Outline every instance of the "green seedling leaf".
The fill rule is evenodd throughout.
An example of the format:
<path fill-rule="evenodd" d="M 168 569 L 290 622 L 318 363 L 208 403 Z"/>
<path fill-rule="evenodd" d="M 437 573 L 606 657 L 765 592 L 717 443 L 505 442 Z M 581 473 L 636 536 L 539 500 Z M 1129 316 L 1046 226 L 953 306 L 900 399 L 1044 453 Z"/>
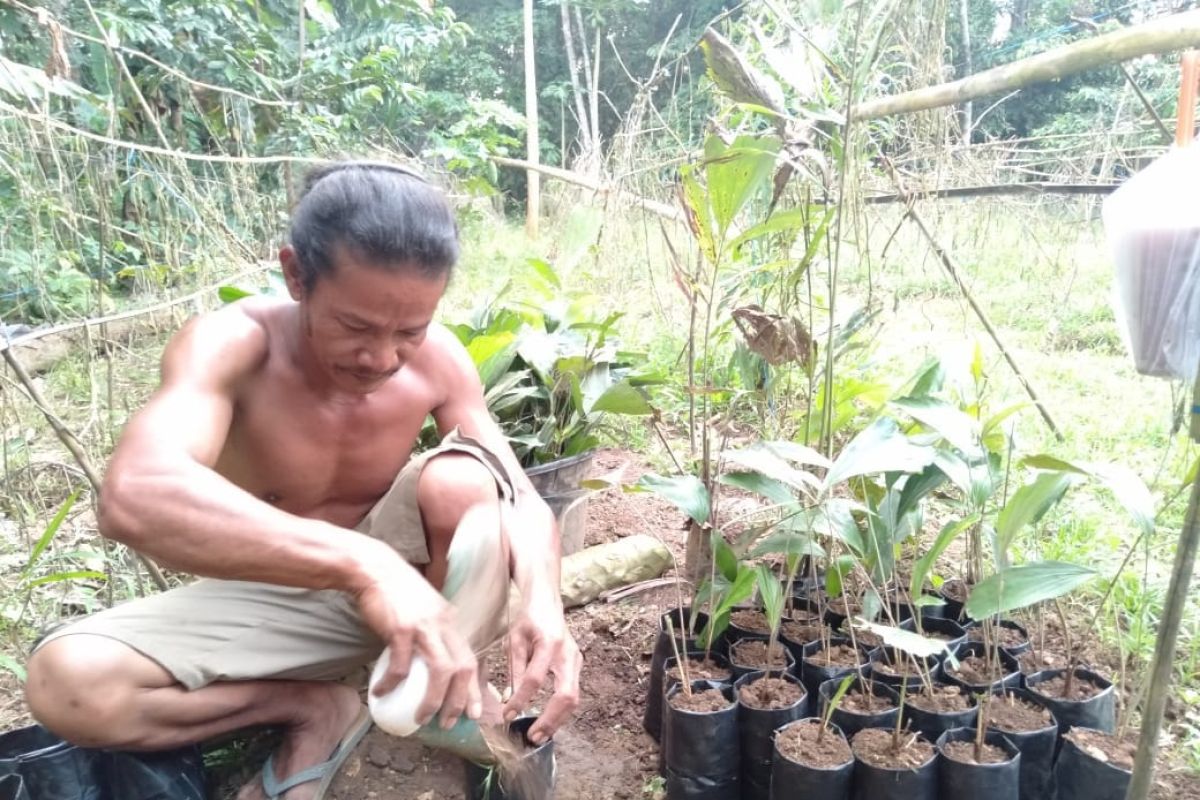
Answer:
<path fill-rule="evenodd" d="M 788 486 L 777 480 L 765 476 L 757 472 L 734 472 L 725 473 L 717 478 L 720 483 L 758 494 L 766 498 L 776 505 L 790 505 L 795 502 L 795 498 Z"/>
<path fill-rule="evenodd" d="M 980 518 L 978 514 L 973 514 L 962 520 L 947 523 L 941 530 L 935 540 L 926 552 L 918 559 L 913 568 L 909 589 L 909 597 L 924 599 L 924 585 L 936 561 L 956 537 L 976 524 Z M 937 602 L 932 598 L 929 602 Z"/>
<path fill-rule="evenodd" d="M 710 513 L 710 499 L 708 491 L 704 485 L 697 477 L 690 475 L 666 477 L 649 472 L 639 480 L 637 486 L 655 493 L 674 504 L 698 524 L 706 524 Z"/>
<path fill-rule="evenodd" d="M 79 496 L 81 490 L 76 490 L 64 501 L 37 541 L 23 570 L 23 574 L 27 576 L 33 569 L 59 529 Z"/>
<path fill-rule="evenodd" d="M 91 570 L 78 570 L 76 571 L 66 571 L 40 577 L 36 579 L 29 581 L 27 585 L 30 588 L 43 585 L 78 580 L 107 580 L 106 574 L 102 572 Z"/>
<path fill-rule="evenodd" d="M 807 208 L 796 208 L 777 212 L 765 221 L 748 229 L 734 239 L 730 244 L 731 248 L 737 248 L 748 242 L 772 233 L 787 231 L 794 231 L 803 227 L 812 214 Z"/>
<path fill-rule="evenodd" d="M 723 239 L 729 227 L 750 198 L 761 189 L 772 174 L 780 144 L 779 140 L 773 137 L 739 136 L 728 148 L 717 135 L 710 135 L 705 143 L 705 169 L 709 201 L 716 226 L 715 231 L 718 240 Z"/>
<path fill-rule="evenodd" d="M 770 534 L 758 541 L 748 555 L 752 557 L 759 557 L 770 554 L 776 554 L 785 555 L 789 558 L 796 558 L 806 555 L 821 559 L 826 558 L 826 551 L 806 534 L 784 529 L 777 529 Z"/>
<path fill-rule="evenodd" d="M 800 490 L 811 492 L 820 491 L 821 483 L 813 474 L 794 468 L 785 460 L 764 446 L 752 446 L 744 449 L 729 451 L 725 457 L 727 462 L 751 470 Z"/>
<path fill-rule="evenodd" d="M 778 629 L 781 619 L 784 600 L 782 586 L 779 579 L 770 567 L 764 564 L 759 564 L 756 571 L 758 591 L 768 623 L 774 632 Z"/>
<path fill-rule="evenodd" d="M 762 446 L 779 457 L 796 463 L 820 467 L 826 469 L 832 466 L 832 462 L 822 454 L 809 446 L 785 440 L 774 440 L 761 443 Z"/>
<path fill-rule="evenodd" d="M 655 410 L 644 393 L 627 382 L 623 380 L 607 388 L 596 400 L 589 411 L 594 412 L 604 412 L 628 415 L 652 415 Z"/>
<path fill-rule="evenodd" d="M 986 437 L 998 428 L 1007 418 L 1020 411 L 1032 405 L 1029 401 L 1024 401 L 1006 407 L 990 417 L 983 423 L 982 430 L 982 434 Z"/>
<path fill-rule="evenodd" d="M 1061 562 L 1047 561 L 1012 567 L 988 577 L 974 587 L 965 606 L 966 613 L 977 620 L 1019 609 L 1062 596 L 1095 577 L 1097 571 L 1079 565 Z"/>
<path fill-rule="evenodd" d="M 943 653 L 952 654 L 945 642 L 923 636 L 919 634 L 899 628 L 875 623 L 859 617 L 854 619 L 854 627 L 874 633 L 880 637 L 885 646 L 896 649 L 920 659 L 928 658 Z"/>
<path fill-rule="evenodd" d="M 551 264 L 544 260 L 537 258 L 529 258 L 526 263 L 541 279 L 554 288 L 561 290 L 562 288 L 561 282 L 556 272 Z"/>
<path fill-rule="evenodd" d="M 739 571 L 739 565 L 737 557 L 719 530 L 712 530 L 711 535 L 711 547 L 716 566 L 721 575 L 731 584 L 736 581 Z"/>
<path fill-rule="evenodd" d="M 1021 487 L 1014 493 L 997 517 L 996 528 L 998 548 L 997 557 L 1002 567 L 1007 566 L 1007 554 L 1017 535 L 1025 526 L 1037 524 L 1060 500 L 1078 477 L 1068 472 L 1043 472 L 1038 474 L 1032 482 Z"/>
<path fill-rule="evenodd" d="M 840 597 L 843 592 L 845 577 L 853 572 L 856 565 L 856 559 L 852 556 L 844 555 L 839 557 L 827 566 L 825 575 L 826 591 L 829 597 Z"/>
<path fill-rule="evenodd" d="M 825 491 L 851 477 L 889 472 L 910 473 L 918 472 L 934 460 L 937 451 L 932 447 L 917 445 L 900 432 L 896 422 L 890 418 L 879 417 L 846 445 L 830 469 L 825 480 Z"/>
<path fill-rule="evenodd" d="M 971 454 L 978 451 L 981 434 L 980 426 L 976 420 L 956 407 L 944 401 L 929 397 L 907 397 L 891 401 L 893 405 L 903 410 L 924 426 L 938 433 L 951 445 L 964 453 Z"/>
<path fill-rule="evenodd" d="M 857 677 L 857 673 L 852 672 L 844 677 L 830 700 L 822 720 L 822 725 L 827 728 L 831 717 L 834 711 L 839 707 L 840 703 Z"/>
<path fill-rule="evenodd" d="M 943 388 L 945 377 L 945 371 L 941 361 L 935 357 L 929 357 L 919 369 L 914 379 L 914 385 L 908 397 L 913 398 L 923 398 L 939 392 Z"/>

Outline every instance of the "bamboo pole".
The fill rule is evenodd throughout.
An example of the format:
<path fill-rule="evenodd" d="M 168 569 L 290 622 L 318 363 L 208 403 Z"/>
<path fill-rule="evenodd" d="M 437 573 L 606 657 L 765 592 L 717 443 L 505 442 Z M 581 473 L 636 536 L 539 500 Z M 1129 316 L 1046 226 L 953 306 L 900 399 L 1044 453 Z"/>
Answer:
<path fill-rule="evenodd" d="M 1125 800 L 1148 800 L 1158 749 L 1158 739 L 1172 682 L 1172 669 L 1178 634 L 1185 608 L 1194 565 L 1200 544 L 1200 477 L 1193 484 L 1184 524 L 1178 544 L 1170 583 L 1166 596 L 1158 634 L 1132 777 Z M 1193 441 L 1200 443 L 1200 375 L 1194 387 L 1190 434 Z"/>
<path fill-rule="evenodd" d="M 1174 14 L 1065 46 L 954 81 L 861 103 L 852 111 L 856 119 L 871 119 L 959 104 L 978 98 L 1010 92 L 1036 83 L 1059 79 L 1095 68 L 1125 61 L 1145 55 L 1166 53 L 1200 45 L 1200 9 Z"/>
<path fill-rule="evenodd" d="M 588 189 L 600 195 L 612 195 L 629 200 L 634 204 L 666 219 L 679 222 L 686 221 L 683 212 L 675 206 L 639 196 L 627 191 L 608 186 L 597 180 L 572 171 L 551 166 L 538 164 L 524 160 L 492 155 L 491 160 L 498 165 L 535 172 L 548 177 Z"/>
<path fill-rule="evenodd" d="M 986 314 L 962 279 L 955 264 L 950 256 L 935 238 L 915 208 L 910 207 L 907 214 L 915 223 L 946 270 L 978 317 L 1048 426 L 1058 440 L 1064 442 L 1064 437 L 1051 415 L 1003 342 Z"/>

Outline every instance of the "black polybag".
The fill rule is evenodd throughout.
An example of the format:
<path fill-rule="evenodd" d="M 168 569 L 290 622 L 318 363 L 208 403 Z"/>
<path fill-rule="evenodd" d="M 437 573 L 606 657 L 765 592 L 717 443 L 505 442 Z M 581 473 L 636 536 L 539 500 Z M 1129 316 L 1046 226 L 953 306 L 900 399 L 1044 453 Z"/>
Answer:
<path fill-rule="evenodd" d="M 0 798 L 18 800 L 205 800 L 206 792 L 204 772 L 199 748 L 195 746 L 152 753 L 132 753 L 81 748 L 64 741 L 41 726 L 34 725 L 0 735 Z"/>
<path fill-rule="evenodd" d="M 732 686 L 719 689 L 729 702 L 729 706 L 718 711 L 703 713 L 684 711 L 674 708 L 668 701 L 686 687 L 676 686 L 667 693 L 664 708 L 663 733 L 665 752 L 665 775 L 668 800 L 740 800 L 741 794 L 738 724 L 738 704 L 734 701 Z M 708 683 L 697 681 L 691 685 L 692 692 L 711 688 Z"/>
<path fill-rule="evenodd" d="M 739 692 L 741 687 L 765 677 L 767 673 L 755 671 L 739 678 L 734 685 L 739 707 L 738 716 L 743 800 L 768 800 L 770 790 L 774 732 L 779 727 L 806 716 L 808 696 L 804 686 L 792 675 L 775 672 L 770 675 L 795 685 L 802 693 L 800 699 L 790 706 L 778 709 L 760 709 L 742 703 Z"/>
<path fill-rule="evenodd" d="M 977 764 L 964 763 L 950 758 L 943 751 L 944 746 L 951 742 L 972 742 L 977 732 L 970 728 L 956 728 L 943 733 L 937 741 L 938 757 L 940 761 L 938 768 L 939 794 L 941 798 L 961 798 L 965 800 L 1019 800 L 1021 754 L 1017 747 L 998 731 L 990 730 L 985 732 L 985 743 L 1001 749 L 1007 754 L 1009 760 L 997 763 Z"/>

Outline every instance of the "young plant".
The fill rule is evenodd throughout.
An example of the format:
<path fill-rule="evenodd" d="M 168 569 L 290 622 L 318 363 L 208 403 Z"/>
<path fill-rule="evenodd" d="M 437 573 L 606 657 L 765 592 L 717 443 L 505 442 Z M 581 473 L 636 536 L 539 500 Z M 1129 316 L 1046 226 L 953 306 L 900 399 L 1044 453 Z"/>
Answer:
<path fill-rule="evenodd" d="M 822 718 L 821 727 L 818 733 L 817 742 L 821 742 L 828 728 L 833 713 L 839 706 L 857 676 L 852 673 L 843 677 L 843 678 L 834 694 L 829 701 L 828 706 Z"/>
<path fill-rule="evenodd" d="M 784 602 L 783 590 L 780 580 L 768 566 L 760 564 L 757 570 L 757 585 L 759 594 L 770 629 L 767 648 L 767 676 L 770 677 L 770 655 L 775 649 L 778 639 Z"/>

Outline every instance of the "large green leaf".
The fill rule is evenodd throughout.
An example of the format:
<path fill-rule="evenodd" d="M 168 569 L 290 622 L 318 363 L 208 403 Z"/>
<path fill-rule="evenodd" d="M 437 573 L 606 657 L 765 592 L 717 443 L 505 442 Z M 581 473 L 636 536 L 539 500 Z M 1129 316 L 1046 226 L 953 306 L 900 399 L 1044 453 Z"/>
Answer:
<path fill-rule="evenodd" d="M 734 472 L 722 474 L 717 480 L 721 483 L 761 495 L 777 505 L 788 505 L 794 502 L 795 498 L 788 486 L 780 481 L 767 477 L 757 472 Z"/>
<path fill-rule="evenodd" d="M 901 490 L 896 508 L 897 515 L 902 516 L 917 508 L 921 500 L 947 481 L 947 476 L 935 463 L 931 463 L 921 472 L 907 477 Z"/>
<path fill-rule="evenodd" d="M 778 576 L 765 563 L 757 566 L 757 588 L 764 611 L 772 631 L 776 630 L 780 624 L 783 607 L 783 588 Z"/>
<path fill-rule="evenodd" d="M 968 454 L 978 451 L 981 433 L 979 424 L 976 420 L 956 407 L 944 401 L 927 396 L 902 398 L 891 401 L 893 405 L 903 410 L 927 428 L 935 431 L 954 447 L 963 452 Z"/>
<path fill-rule="evenodd" d="M 710 536 L 710 545 L 713 555 L 714 563 L 719 573 L 727 582 L 732 583 L 736 580 L 739 573 L 739 563 L 736 555 L 719 530 L 714 529 Z"/>
<path fill-rule="evenodd" d="M 729 463 L 750 469 L 800 490 L 814 493 L 822 488 L 820 481 L 812 473 L 797 469 L 763 445 L 753 445 L 746 448 L 727 452 L 724 459 Z"/>
<path fill-rule="evenodd" d="M 817 535 L 823 535 L 838 539 L 855 552 L 862 553 L 864 546 L 860 529 L 853 515 L 853 511 L 862 509 L 861 504 L 846 498 L 829 498 L 819 505 L 794 518 L 793 526 L 805 525 L 806 529 Z"/>
<path fill-rule="evenodd" d="M 603 412 L 628 415 L 653 415 L 654 409 L 644 392 L 632 386 L 628 381 L 622 380 L 612 385 L 600 395 L 590 409 L 591 412 Z"/>
<path fill-rule="evenodd" d="M 931 356 L 920 367 L 913 380 L 913 387 L 910 393 L 909 398 L 920 398 L 927 397 L 941 390 L 945 380 L 945 371 L 941 360 Z"/>
<path fill-rule="evenodd" d="M 710 513 L 710 499 L 708 491 L 704 485 L 697 477 L 690 475 L 666 477 L 649 472 L 639 480 L 636 486 L 657 494 L 675 505 L 697 523 L 704 524 L 708 520 Z"/>
<path fill-rule="evenodd" d="M 934 460 L 937 451 L 932 447 L 915 444 L 900 432 L 896 422 L 890 418 L 879 417 L 850 441 L 841 452 L 827 474 L 825 481 L 826 490 L 851 477 L 888 472 L 914 473 L 920 471 Z"/>
<path fill-rule="evenodd" d="M 1016 566 L 990 576 L 979 583 L 973 588 L 964 609 L 969 616 L 977 620 L 1023 608 L 1064 595 L 1095 577 L 1097 573 L 1088 567 L 1062 562 L 1047 561 Z"/>
<path fill-rule="evenodd" d="M 1077 479 L 1073 474 L 1064 472 L 1043 472 L 1038 474 L 1032 482 L 1019 488 L 1000 511 L 996 524 L 997 539 L 1000 550 L 996 555 L 1002 567 L 1007 565 L 1007 554 L 1018 534 L 1024 527 L 1035 524 L 1060 501 L 1070 487 Z"/>
<path fill-rule="evenodd" d="M 680 169 L 682 185 L 682 199 L 689 226 L 697 240 L 703 254 L 710 264 L 715 264 L 717 257 L 711 210 L 709 199 L 703 187 L 695 177 L 693 166 L 687 165 Z"/>
<path fill-rule="evenodd" d="M 813 448 L 803 444 L 785 440 L 762 441 L 761 446 L 780 457 L 796 463 L 815 466 L 827 469 L 833 464 L 830 460 Z"/>
<path fill-rule="evenodd" d="M 1130 515 L 1141 530 L 1146 533 L 1153 532 L 1155 525 L 1154 499 L 1146 485 L 1134 471 L 1122 465 L 1079 462 L 1071 462 L 1048 455 L 1043 454 L 1028 457 L 1022 460 L 1022 465 L 1039 469 L 1065 471 L 1094 478 L 1109 490 Z"/>
<path fill-rule="evenodd" d="M 749 555 L 756 558 L 764 555 L 773 554 L 792 556 L 802 556 L 807 555 L 822 559 L 826 557 L 826 551 L 808 535 L 791 530 L 777 528 L 771 533 L 756 542 Z"/>
<path fill-rule="evenodd" d="M 716 239 L 720 241 L 748 200 L 765 185 L 773 170 L 780 144 L 778 139 L 771 137 L 739 136 L 727 147 L 717 135 L 710 135 L 705 143 L 705 170 L 709 201 L 716 226 Z"/>

